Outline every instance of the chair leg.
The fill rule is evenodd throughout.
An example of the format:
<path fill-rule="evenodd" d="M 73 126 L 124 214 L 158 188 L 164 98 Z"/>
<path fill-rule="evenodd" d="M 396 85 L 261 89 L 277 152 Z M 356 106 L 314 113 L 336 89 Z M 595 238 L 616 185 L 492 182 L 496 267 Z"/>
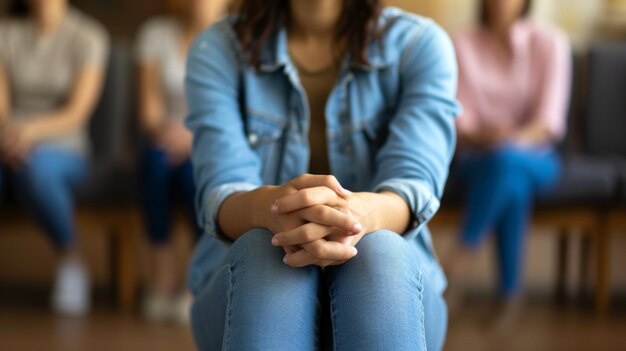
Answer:
<path fill-rule="evenodd" d="M 555 298 L 558 303 L 562 303 L 565 301 L 566 293 L 567 276 L 568 272 L 569 250 L 568 251 L 570 239 L 567 230 L 563 228 L 560 232 L 558 236 L 557 249 L 557 282 L 555 292 Z"/>
<path fill-rule="evenodd" d="M 120 234 L 119 247 L 120 253 L 119 258 L 120 260 L 118 268 L 119 270 L 118 275 L 120 280 L 118 288 L 118 295 L 121 307 L 123 311 L 132 311 L 135 303 L 136 283 L 136 275 L 135 260 L 132 240 L 128 234 Z"/>
<path fill-rule="evenodd" d="M 586 298 L 588 293 L 590 271 L 589 268 L 591 252 L 592 245 L 590 237 L 589 232 L 585 232 L 580 241 L 580 245 L 579 250 L 580 254 L 579 269 L 580 274 L 578 288 L 578 295 L 579 299 Z"/>
<path fill-rule="evenodd" d="M 610 227 L 608 223 L 608 218 L 602 218 L 600 223 L 599 230 L 596 236 L 596 280 L 595 303 L 596 311 L 599 313 L 605 313 L 609 307 L 610 291 Z"/>
<path fill-rule="evenodd" d="M 131 216 L 121 215 L 118 219 L 114 234 L 115 240 L 116 259 L 117 297 L 121 310 L 125 312 L 130 312 L 135 308 L 137 289 L 137 274 L 135 238 L 135 230 L 133 230 L 132 220 Z"/>

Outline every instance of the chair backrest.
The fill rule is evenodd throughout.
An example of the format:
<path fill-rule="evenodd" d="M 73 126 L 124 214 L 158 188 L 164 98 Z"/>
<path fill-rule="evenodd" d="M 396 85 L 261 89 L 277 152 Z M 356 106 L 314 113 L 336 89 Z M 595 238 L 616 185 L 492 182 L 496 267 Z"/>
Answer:
<path fill-rule="evenodd" d="M 581 112 L 584 106 L 581 98 L 584 84 L 583 80 L 585 64 L 584 65 L 585 56 L 573 50 L 571 58 L 572 60 L 572 71 L 568 109 L 566 119 L 567 126 L 565 136 L 558 146 L 560 152 L 564 154 L 579 152 L 582 137 L 581 134 Z"/>
<path fill-rule="evenodd" d="M 89 126 L 94 161 L 108 161 L 120 158 L 123 154 L 128 134 L 129 105 L 131 96 L 130 85 L 131 63 L 129 46 L 122 42 L 112 42 L 106 76 L 101 97 L 92 117 Z"/>
<path fill-rule="evenodd" d="M 605 42 L 596 44 L 590 49 L 589 60 L 587 106 L 584 135 L 585 147 L 586 151 L 594 154 L 626 156 L 626 43 Z"/>

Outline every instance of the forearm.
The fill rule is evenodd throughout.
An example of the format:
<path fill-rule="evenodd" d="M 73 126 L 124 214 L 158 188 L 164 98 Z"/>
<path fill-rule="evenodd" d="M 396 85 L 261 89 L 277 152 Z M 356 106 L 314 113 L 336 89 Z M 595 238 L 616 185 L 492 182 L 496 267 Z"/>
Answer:
<path fill-rule="evenodd" d="M 96 104 L 100 94 L 104 71 L 102 67 L 98 66 L 84 68 L 77 73 L 74 85 L 68 99 L 67 103 L 56 110 L 51 112 L 31 117 L 28 122 L 26 122 L 21 126 L 25 128 L 26 133 L 30 135 L 31 140 L 35 142 L 44 141 L 47 139 L 81 128 L 88 120 Z"/>
<path fill-rule="evenodd" d="M 21 124 L 17 127 L 26 128 L 35 142 L 39 142 L 44 141 L 74 130 L 81 128 L 87 119 L 86 117 L 67 111 L 61 110 L 47 114 L 34 116 Z"/>
<path fill-rule="evenodd" d="M 7 113 L 2 113 L 4 112 L 0 111 L 0 130 L 4 129 L 9 123 L 9 118 Z"/>
<path fill-rule="evenodd" d="M 155 62 L 139 64 L 139 98 L 140 122 L 143 130 L 151 136 L 156 137 L 161 130 L 165 121 L 165 108 L 163 104 L 163 93 L 161 90 L 160 73 L 159 65 Z"/>
<path fill-rule="evenodd" d="M 363 224 L 365 233 L 369 233 L 381 230 L 388 230 L 397 233 L 402 234 L 406 231 L 410 224 L 411 212 L 408 205 L 401 196 L 393 192 L 386 191 L 379 193 L 356 193 L 350 207 L 353 212 L 360 212 L 356 214 Z M 369 205 L 362 205 L 364 203 Z"/>
<path fill-rule="evenodd" d="M 10 113 L 9 109 L 9 95 L 7 79 L 5 71 L 1 63 L 0 66 L 0 129 L 6 126 L 9 122 L 9 117 Z"/>
<path fill-rule="evenodd" d="M 268 190 L 273 187 L 265 186 L 252 191 L 233 194 L 223 202 L 218 213 L 218 225 L 222 233 L 228 238 L 234 241 L 247 232 L 255 228 L 262 228 L 266 226 L 265 222 L 263 218 L 269 216 L 271 203 L 268 199 Z"/>
<path fill-rule="evenodd" d="M 457 137 L 459 145 L 464 145 L 472 147 L 476 147 L 481 146 L 482 148 L 483 143 L 481 142 L 481 138 L 475 133 L 462 130 L 458 129 L 460 130 L 457 130 Z"/>
<path fill-rule="evenodd" d="M 156 138 L 162 130 L 165 122 L 165 118 L 162 113 L 156 111 L 152 111 L 148 113 L 142 113 L 140 120 L 142 129 L 152 138 Z"/>
<path fill-rule="evenodd" d="M 2 101 L 0 101 L 0 130 L 4 128 L 8 125 L 10 121 L 8 105 Z M 1 96 L 0 100 L 2 100 Z"/>
<path fill-rule="evenodd" d="M 551 132 L 542 119 L 537 118 L 533 121 L 519 130 L 516 134 L 517 139 L 521 141 L 532 145 L 541 144 L 549 141 L 552 137 Z"/>

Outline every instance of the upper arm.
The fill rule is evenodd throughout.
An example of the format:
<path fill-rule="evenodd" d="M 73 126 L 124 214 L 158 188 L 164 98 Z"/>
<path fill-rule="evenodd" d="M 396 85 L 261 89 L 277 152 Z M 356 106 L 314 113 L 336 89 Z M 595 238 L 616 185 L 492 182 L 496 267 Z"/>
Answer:
<path fill-rule="evenodd" d="M 90 116 L 100 96 L 104 75 L 104 71 L 103 67 L 89 66 L 78 70 L 75 76 L 74 83 L 71 90 L 66 108 L 74 116 L 81 121 L 87 120 Z"/>
<path fill-rule="evenodd" d="M 10 95 L 7 66 L 7 51 L 6 44 L 0 46 L 0 126 L 8 121 L 10 112 Z M 0 43 L 8 43 L 6 24 L 1 22 L 0 23 Z"/>
<path fill-rule="evenodd" d="M 108 59 L 109 47 L 109 39 L 106 31 L 98 25 L 93 24 L 85 26 L 83 32 L 78 34 L 75 45 L 75 50 L 73 54 L 73 62 L 75 74 L 73 83 L 65 109 L 78 119 L 84 121 L 89 118 L 100 96 L 104 79 L 105 71 L 105 67 Z"/>
<path fill-rule="evenodd" d="M 469 38 L 465 34 L 456 38 L 455 43 L 456 54 L 458 65 L 458 81 L 457 98 L 462 107 L 462 112 L 458 117 L 456 121 L 456 127 L 458 132 L 462 134 L 474 131 L 476 127 L 476 117 L 477 110 L 475 102 L 475 88 L 471 78 L 470 70 L 472 70 L 472 58 L 467 56 L 471 54 L 467 46 Z"/>
<path fill-rule="evenodd" d="M 137 38 L 135 53 L 138 71 L 138 82 L 139 116 L 142 126 L 149 130 L 156 127 L 165 110 L 163 103 L 163 96 L 161 89 L 160 54 L 162 31 L 163 23 L 158 20 L 152 20 L 143 25 L 140 29 Z"/>
<path fill-rule="evenodd" d="M 568 104 L 569 100 L 571 85 L 572 64 L 571 51 L 568 40 L 564 34 L 558 33 L 554 33 L 541 47 L 542 52 L 540 54 L 542 67 L 537 67 L 541 73 L 540 84 L 536 101 L 536 107 L 534 105 L 533 118 L 543 120 L 546 128 L 554 139 L 559 139 L 565 134 Z"/>
<path fill-rule="evenodd" d="M 246 138 L 240 103 L 240 72 L 242 64 L 236 48 L 234 35 L 227 28 L 227 24 L 221 23 L 212 27 L 201 35 L 192 46 L 187 62 L 186 85 L 186 94 L 188 109 L 186 125 L 193 133 L 193 142 L 192 161 L 194 165 L 194 172 L 202 213 L 213 215 L 217 212 L 215 208 L 207 210 L 212 191 L 221 186 L 237 183 L 261 185 L 261 160 L 251 148 Z"/>
<path fill-rule="evenodd" d="M 161 39 L 164 34 L 162 29 L 164 24 L 159 20 L 151 20 L 141 26 L 136 39 L 135 54 L 136 59 L 139 64 L 152 63 L 158 60 L 161 46 Z"/>
<path fill-rule="evenodd" d="M 139 108 L 139 116 L 144 127 L 149 128 L 154 127 L 155 119 L 162 117 L 164 110 L 162 99 L 162 93 L 160 89 L 160 71 L 158 63 L 154 62 L 140 62 L 138 65 L 138 86 Z"/>
<path fill-rule="evenodd" d="M 434 195 L 441 196 L 447 176 L 449 164 L 454 150 L 456 137 L 454 121 L 459 111 L 455 96 L 457 87 L 457 68 L 454 50 L 448 35 L 436 25 L 431 24 L 417 30 L 406 47 L 400 62 L 401 96 L 397 111 L 391 122 L 387 141 L 377 156 L 378 169 L 375 182 L 379 183 L 391 178 L 400 178 L 418 182 Z"/>
<path fill-rule="evenodd" d="M 76 35 L 76 40 L 73 54 L 74 62 L 74 67 L 79 68 L 92 67 L 101 68 L 105 66 L 107 62 L 110 46 L 109 36 L 105 29 L 96 23 L 88 23 L 82 27 L 82 31 Z"/>
<path fill-rule="evenodd" d="M 0 127 L 9 120 L 10 107 L 9 88 L 7 73 L 4 64 L 0 59 Z"/>

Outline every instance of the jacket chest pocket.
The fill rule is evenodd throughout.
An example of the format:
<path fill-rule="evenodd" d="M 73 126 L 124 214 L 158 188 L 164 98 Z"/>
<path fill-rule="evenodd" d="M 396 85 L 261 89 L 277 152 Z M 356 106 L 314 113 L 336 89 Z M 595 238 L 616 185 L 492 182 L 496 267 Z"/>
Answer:
<path fill-rule="evenodd" d="M 246 135 L 248 143 L 254 152 L 258 155 L 262 162 L 262 177 L 265 183 L 273 183 L 277 175 L 280 164 L 283 143 L 284 139 L 285 127 L 284 123 L 257 116 L 253 114 L 248 114 L 246 122 Z"/>
<path fill-rule="evenodd" d="M 386 110 L 381 112 L 369 119 L 363 124 L 362 133 L 370 158 L 373 161 L 386 142 L 389 134 L 389 125 L 391 121 L 392 111 Z"/>
<path fill-rule="evenodd" d="M 354 146 L 354 162 L 359 172 L 355 176 L 356 182 L 361 189 L 369 189 L 370 183 L 378 168 L 377 161 L 377 156 L 386 143 L 389 133 L 389 124 L 390 120 L 387 112 L 383 111 L 373 117 L 366 120 L 352 132 L 352 142 Z"/>

